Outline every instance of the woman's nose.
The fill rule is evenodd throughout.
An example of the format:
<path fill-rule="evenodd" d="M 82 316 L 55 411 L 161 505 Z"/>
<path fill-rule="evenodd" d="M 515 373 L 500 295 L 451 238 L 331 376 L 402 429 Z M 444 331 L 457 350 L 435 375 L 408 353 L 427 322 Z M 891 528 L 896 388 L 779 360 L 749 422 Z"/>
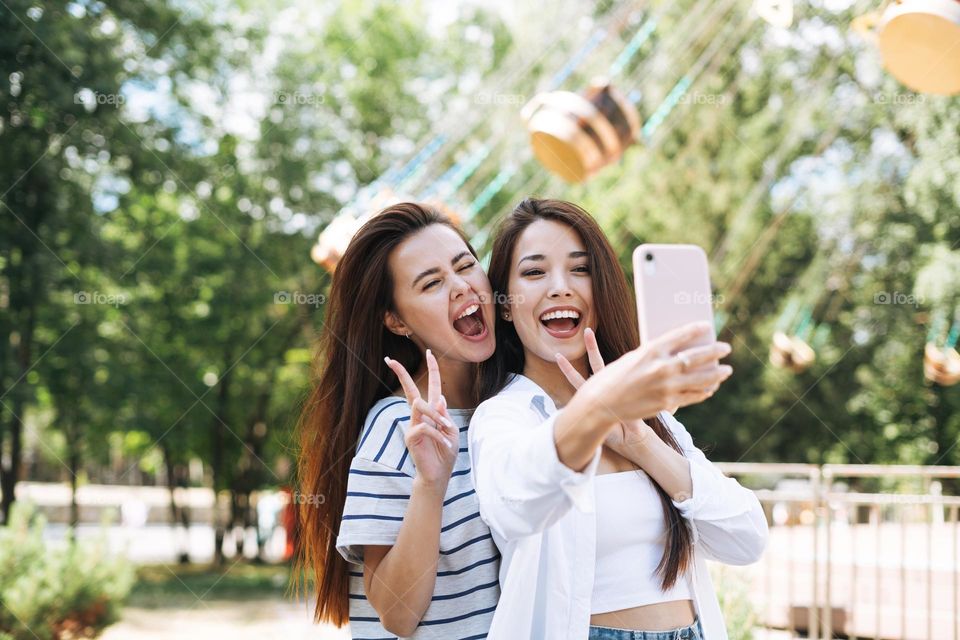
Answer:
<path fill-rule="evenodd" d="M 564 274 L 557 274 L 551 279 L 550 288 L 548 294 L 550 298 L 568 297 L 572 296 L 572 291 L 568 281 Z"/>
<path fill-rule="evenodd" d="M 469 283 L 464 279 L 458 275 L 454 275 L 451 284 L 451 292 L 453 297 L 456 298 L 467 293 L 471 288 Z"/>

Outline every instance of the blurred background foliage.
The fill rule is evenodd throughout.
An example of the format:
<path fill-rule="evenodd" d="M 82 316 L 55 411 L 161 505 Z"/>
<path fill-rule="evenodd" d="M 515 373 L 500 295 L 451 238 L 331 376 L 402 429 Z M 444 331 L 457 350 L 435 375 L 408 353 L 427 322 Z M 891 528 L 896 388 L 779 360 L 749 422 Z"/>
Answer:
<path fill-rule="evenodd" d="M 755 18 L 747 2 L 697 3 L 556 2 L 547 7 L 433 2 L 389 3 L 103 1 L 58 3 L 6 0 L 0 8 L 0 484 L 6 521 L 16 480 L 209 485 L 230 495 L 230 515 L 216 522 L 217 550 L 230 525 L 250 523 L 252 492 L 290 483 L 294 450 L 292 426 L 309 379 L 312 341 L 323 328 L 324 304 L 293 295 L 325 293 L 330 278 L 308 258 L 318 232 L 393 167 L 394 172 L 440 133 L 448 140 L 399 185 L 406 194 L 443 198 L 484 251 L 492 224 L 530 193 L 577 201 L 599 218 L 629 271 L 631 250 L 641 242 L 693 242 L 707 249 L 735 375 L 716 397 L 679 415 L 715 461 L 957 464 L 959 391 L 923 380 L 923 345 L 956 311 L 960 236 L 960 106 L 957 99 L 913 94 L 884 73 L 871 43 L 850 30 L 850 20 L 873 6 L 828 0 L 797 3 L 794 25 L 782 30 Z M 605 74 L 652 15 L 658 28 L 623 64 L 613 82 L 634 96 L 647 123 L 686 72 L 693 82 L 647 137 L 585 185 L 565 185 L 533 162 L 519 110 L 535 93 L 554 87 L 580 91 L 593 76 Z M 818 359 L 800 374 L 767 363 L 773 331 L 794 329 L 798 309 L 809 311 Z M 598 32 L 599 42 L 557 82 L 576 52 Z M 448 171 L 479 158 L 459 184 Z"/>

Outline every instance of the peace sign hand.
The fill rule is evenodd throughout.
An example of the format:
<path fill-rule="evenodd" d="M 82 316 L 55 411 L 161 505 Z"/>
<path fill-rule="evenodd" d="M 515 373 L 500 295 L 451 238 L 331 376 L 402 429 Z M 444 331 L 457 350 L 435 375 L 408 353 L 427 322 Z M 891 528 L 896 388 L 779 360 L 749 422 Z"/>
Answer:
<path fill-rule="evenodd" d="M 411 410 L 410 428 L 406 432 L 404 440 L 416 468 L 418 479 L 445 491 L 457 457 L 459 445 L 459 431 L 450 418 L 447 410 L 446 401 L 441 392 L 441 382 L 438 364 L 429 348 L 425 355 L 428 372 L 428 400 L 423 399 L 417 386 L 402 364 L 387 357 L 384 362 L 397 375 Z"/>
<path fill-rule="evenodd" d="M 597 420 L 613 425 L 624 421 L 648 418 L 668 409 L 695 404 L 709 398 L 732 372 L 730 365 L 720 365 L 719 360 L 730 353 L 730 345 L 721 341 L 701 346 L 697 344 L 709 331 L 709 323 L 689 323 L 673 330 L 623 355 L 599 370 L 602 363 L 597 361 L 598 349 L 592 347 L 594 374 L 582 384 L 577 394 L 588 398 Z"/>
<path fill-rule="evenodd" d="M 633 448 L 643 446 L 649 436 L 656 435 L 652 428 L 642 420 L 621 421 L 618 427 L 611 429 L 604 441 L 604 445 L 616 452 L 627 457 L 626 452 Z M 584 330 L 584 338 L 589 362 L 593 373 L 597 373 L 604 368 L 605 364 L 597 342 L 595 334 L 592 329 L 588 328 Z M 556 360 L 561 370 L 575 389 L 579 389 L 586 381 L 582 376 L 563 355 L 557 353 Z"/>

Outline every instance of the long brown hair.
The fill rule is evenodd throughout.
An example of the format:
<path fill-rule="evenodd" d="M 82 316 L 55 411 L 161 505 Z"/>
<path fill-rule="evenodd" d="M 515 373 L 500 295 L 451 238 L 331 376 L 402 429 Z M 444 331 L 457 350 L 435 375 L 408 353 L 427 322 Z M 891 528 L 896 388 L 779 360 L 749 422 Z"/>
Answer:
<path fill-rule="evenodd" d="M 569 226 L 578 232 L 586 248 L 591 279 L 596 322 L 595 331 L 598 345 L 605 362 L 611 362 L 640 345 L 636 309 L 630 289 L 612 248 L 602 230 L 590 214 L 575 204 L 558 200 L 528 198 L 521 202 L 500 224 L 495 234 L 488 274 L 497 303 L 508 299 L 508 285 L 514 250 L 521 234 L 531 224 L 539 220 L 551 220 Z M 493 357 L 481 365 L 481 400 L 491 397 L 503 389 L 512 373 L 522 373 L 525 365 L 523 346 L 512 323 L 504 320 L 497 309 L 495 330 L 497 346 Z M 669 589 L 690 565 L 692 549 L 692 534 L 686 522 L 663 489 L 654 483 L 659 494 L 667 527 L 663 556 L 657 568 L 663 590 Z M 663 441 L 682 454 L 682 450 L 670 431 L 657 416 L 644 419 Z"/>
<path fill-rule="evenodd" d="M 306 573 L 315 581 L 316 599 L 315 620 L 341 626 L 349 620 L 349 565 L 334 548 L 346 497 L 349 469 L 366 414 L 377 400 L 390 394 L 400 385 L 384 361 L 384 355 L 399 361 L 410 373 L 419 370 L 423 356 L 412 341 L 388 331 L 384 324 L 385 312 L 394 310 L 393 281 L 387 261 L 392 251 L 407 237 L 434 224 L 444 224 L 456 231 L 476 256 L 465 236 L 450 220 L 431 208 L 418 203 L 404 202 L 387 207 L 364 224 L 353 237 L 334 272 L 324 324 L 314 362 L 314 382 L 298 424 L 300 447 L 298 463 L 298 486 L 302 499 L 298 499 L 300 542 L 295 566 L 296 590 L 305 585 Z"/>

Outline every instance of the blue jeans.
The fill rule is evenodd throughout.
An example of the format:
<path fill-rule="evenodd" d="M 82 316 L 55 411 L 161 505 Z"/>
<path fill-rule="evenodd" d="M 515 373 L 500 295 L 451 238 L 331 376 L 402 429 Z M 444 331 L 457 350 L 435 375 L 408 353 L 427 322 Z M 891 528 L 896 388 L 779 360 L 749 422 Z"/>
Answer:
<path fill-rule="evenodd" d="M 693 624 L 675 629 L 664 631 L 640 631 L 594 626 L 590 626 L 588 640 L 703 640 L 703 631 L 698 618 Z"/>

